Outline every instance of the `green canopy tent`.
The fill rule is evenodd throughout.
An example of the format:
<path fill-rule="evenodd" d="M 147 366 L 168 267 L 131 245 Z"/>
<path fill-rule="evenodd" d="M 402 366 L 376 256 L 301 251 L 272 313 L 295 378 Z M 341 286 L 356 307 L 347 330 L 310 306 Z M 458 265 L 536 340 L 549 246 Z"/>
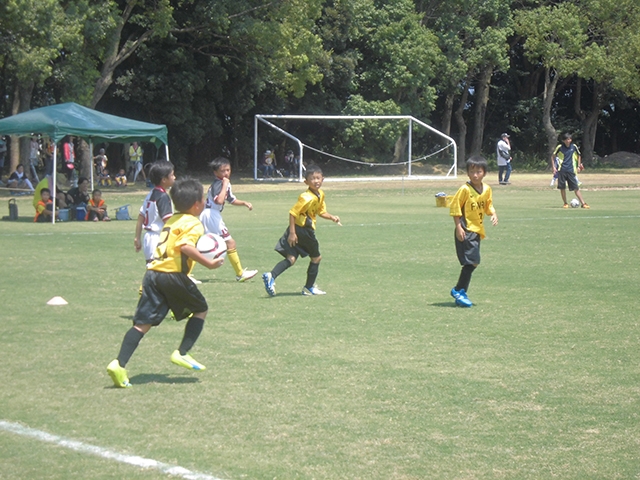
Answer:
<path fill-rule="evenodd" d="M 34 132 L 49 136 L 55 145 L 68 135 L 80 137 L 91 145 L 91 153 L 93 157 L 93 143 L 110 142 L 127 143 L 135 141 L 144 141 L 152 143 L 157 146 L 165 145 L 166 159 L 169 160 L 168 139 L 168 131 L 166 126 L 137 121 L 104 113 L 73 103 L 64 103 L 36 109 L 8 117 L 0 119 L 0 134 L 23 136 L 31 136 Z M 56 185 L 57 158 L 57 145 L 54 149 L 53 184 Z M 92 186 L 93 184 L 93 167 L 92 170 Z M 55 194 L 53 198 L 55 203 Z"/>

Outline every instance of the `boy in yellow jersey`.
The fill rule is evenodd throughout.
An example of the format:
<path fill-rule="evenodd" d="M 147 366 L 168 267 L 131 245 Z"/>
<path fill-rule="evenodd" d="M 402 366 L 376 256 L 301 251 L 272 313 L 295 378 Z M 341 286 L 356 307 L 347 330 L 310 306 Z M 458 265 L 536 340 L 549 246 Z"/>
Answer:
<path fill-rule="evenodd" d="M 489 215 L 494 226 L 498 224 L 498 218 L 492 203 L 492 188 L 483 182 L 488 167 L 486 159 L 480 156 L 473 156 L 467 160 L 466 165 L 469 181 L 458 189 L 450 205 L 450 215 L 454 218 L 455 228 L 455 243 L 457 255 L 462 268 L 457 284 L 451 291 L 451 295 L 455 300 L 456 305 L 470 307 L 474 304 L 466 297 L 470 281 L 473 272 L 480 262 L 480 241 L 485 238 L 485 232 L 483 221 L 485 215 Z"/>
<path fill-rule="evenodd" d="M 266 272 L 262 276 L 266 291 L 271 296 L 275 296 L 275 279 L 283 272 L 294 264 L 299 256 L 310 257 L 306 283 L 302 290 L 302 295 L 323 295 L 327 293 L 315 286 L 321 259 L 318 242 L 315 235 L 316 223 L 316 215 L 340 224 L 340 218 L 327 212 L 324 193 L 321 188 L 324 179 L 321 169 L 315 165 L 310 165 L 305 171 L 305 182 L 308 186 L 308 190 L 299 195 L 298 201 L 289 212 L 289 226 L 276 245 L 275 250 L 285 258 L 274 267 L 271 272 Z"/>
<path fill-rule="evenodd" d="M 186 177 L 175 182 L 171 190 L 171 196 L 177 212 L 165 223 L 152 261 L 147 267 L 142 286 L 142 293 L 137 306 L 133 321 L 133 327 L 125 334 L 118 357 L 107 366 L 107 371 L 116 387 L 126 388 L 131 386 L 125 367 L 143 337 L 152 327 L 161 324 L 170 309 L 177 320 L 188 318 L 181 344 L 170 357 L 174 364 L 193 370 L 203 370 L 207 368 L 193 359 L 188 353 L 200 335 L 208 309 L 207 302 L 197 287 L 188 277 L 196 262 L 210 269 L 218 268 L 223 264 L 223 258 L 209 260 L 196 249 L 197 240 L 204 234 L 204 229 L 198 217 L 204 208 L 203 185 L 197 180 Z"/>

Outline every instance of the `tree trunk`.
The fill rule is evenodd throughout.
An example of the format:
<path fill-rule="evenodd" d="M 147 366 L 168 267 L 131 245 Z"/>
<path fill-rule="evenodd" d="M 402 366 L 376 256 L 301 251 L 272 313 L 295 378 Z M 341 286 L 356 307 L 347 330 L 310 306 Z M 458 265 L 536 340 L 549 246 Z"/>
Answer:
<path fill-rule="evenodd" d="M 460 99 L 459 105 L 454 114 L 459 133 L 457 153 L 458 157 L 457 162 L 459 167 L 463 167 L 465 165 L 466 155 L 466 144 L 467 126 L 464 117 L 464 111 L 467 103 L 469 92 L 469 83 L 470 77 L 467 78 L 464 83 L 464 89 Z"/>
<path fill-rule="evenodd" d="M 400 135 L 396 141 L 394 147 L 394 153 L 392 163 L 397 163 L 406 160 L 402 157 L 407 150 L 408 140 L 408 135 Z"/>
<path fill-rule="evenodd" d="M 24 165 L 26 174 L 29 174 L 30 171 L 28 163 L 29 159 L 29 137 L 18 138 L 17 136 L 11 135 L 11 148 L 9 160 L 10 172 L 14 172 L 20 162 Z M 29 111 L 35 82 L 21 83 L 16 80 L 16 85 L 14 89 L 13 99 L 11 111 L 13 115 Z"/>
<path fill-rule="evenodd" d="M 557 131 L 553 125 L 551 119 L 551 110 L 557 86 L 559 80 L 559 76 L 557 72 L 553 72 L 553 76 L 550 68 L 548 66 L 545 70 L 545 82 L 543 96 L 543 115 L 542 120 L 547 138 L 547 160 L 550 162 L 555 148 L 557 144 Z"/>
<path fill-rule="evenodd" d="M 472 136 L 471 151 L 471 155 L 481 154 L 484 134 L 484 130 L 487 105 L 489 100 L 490 86 L 494 65 L 487 65 L 481 72 L 476 87 L 476 96 L 474 122 L 474 128 Z"/>
<path fill-rule="evenodd" d="M 452 116 L 453 112 L 453 107 L 455 96 L 454 92 L 447 94 L 445 99 L 444 110 L 441 123 L 441 130 L 445 135 L 450 136 Z"/>
<path fill-rule="evenodd" d="M 581 108 L 581 101 L 582 81 L 579 77 L 576 89 L 576 96 L 574 99 L 574 109 L 576 114 L 582 122 L 583 135 L 582 144 L 582 160 L 585 165 L 592 165 L 593 161 L 597 127 L 600 112 L 605 103 L 604 100 L 604 94 L 607 88 L 602 84 L 594 81 L 591 106 L 591 110 L 587 112 Z"/>

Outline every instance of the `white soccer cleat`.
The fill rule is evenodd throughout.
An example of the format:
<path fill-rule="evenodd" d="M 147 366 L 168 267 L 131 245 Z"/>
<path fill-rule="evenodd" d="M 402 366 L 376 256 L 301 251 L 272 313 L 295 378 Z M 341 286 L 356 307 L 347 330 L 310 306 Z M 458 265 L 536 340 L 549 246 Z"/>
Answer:
<path fill-rule="evenodd" d="M 240 276 L 236 276 L 236 280 L 239 282 L 244 282 L 254 277 L 258 272 L 258 270 L 249 270 L 245 269 Z"/>
<path fill-rule="evenodd" d="M 326 295 L 326 292 L 321 290 L 317 287 L 315 285 L 310 288 L 304 287 L 302 291 L 302 295 L 308 296 L 319 295 Z"/>

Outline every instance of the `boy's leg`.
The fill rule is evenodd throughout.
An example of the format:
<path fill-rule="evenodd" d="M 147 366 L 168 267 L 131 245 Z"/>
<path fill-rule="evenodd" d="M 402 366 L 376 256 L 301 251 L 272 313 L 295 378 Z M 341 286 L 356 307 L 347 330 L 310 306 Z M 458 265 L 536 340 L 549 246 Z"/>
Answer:
<path fill-rule="evenodd" d="M 183 338 L 178 350 L 182 356 L 186 355 L 192 348 L 199 337 L 203 329 L 204 323 L 204 318 L 198 317 L 194 314 L 187 322 L 185 329 Z"/>
<path fill-rule="evenodd" d="M 311 259 L 307 272 L 307 280 L 302 292 L 303 295 L 325 295 L 326 293 L 314 285 L 318 274 L 320 259 L 321 261 L 321 257 L 316 257 Z"/>
<path fill-rule="evenodd" d="M 275 265 L 271 272 L 270 272 L 274 280 L 276 278 L 293 265 L 289 258 L 286 258 L 281 261 Z"/>
<path fill-rule="evenodd" d="M 137 327 L 133 327 L 125 334 L 118 357 L 111 362 L 107 367 L 107 371 L 113 382 L 116 387 L 124 388 L 131 387 L 125 368 L 124 368 L 145 334 L 149 329 L 151 325 L 142 325 Z"/>
<path fill-rule="evenodd" d="M 190 317 L 186 324 L 183 339 L 179 347 L 179 349 L 174 351 L 171 356 L 171 361 L 175 364 L 191 370 L 206 370 L 206 367 L 191 357 L 188 353 L 191 349 L 199 337 L 203 329 L 204 323 L 204 318 L 207 312 L 200 312 L 202 313 L 197 313 Z"/>
<path fill-rule="evenodd" d="M 318 274 L 319 268 L 319 260 L 316 264 L 312 259 L 309 264 L 307 271 L 307 277 L 305 287 L 310 290 L 314 285 Z"/>
<path fill-rule="evenodd" d="M 134 352 L 137 348 L 140 342 L 150 327 L 150 325 L 145 325 L 143 326 L 133 326 L 125 335 L 117 359 L 120 366 L 124 368 Z M 141 330 L 140 327 L 148 327 L 145 331 Z"/>
<path fill-rule="evenodd" d="M 468 293 L 468 290 L 472 274 L 476 267 L 475 265 L 464 265 L 461 270 L 460 274 L 455 290 L 459 291 L 463 290 Z"/>

